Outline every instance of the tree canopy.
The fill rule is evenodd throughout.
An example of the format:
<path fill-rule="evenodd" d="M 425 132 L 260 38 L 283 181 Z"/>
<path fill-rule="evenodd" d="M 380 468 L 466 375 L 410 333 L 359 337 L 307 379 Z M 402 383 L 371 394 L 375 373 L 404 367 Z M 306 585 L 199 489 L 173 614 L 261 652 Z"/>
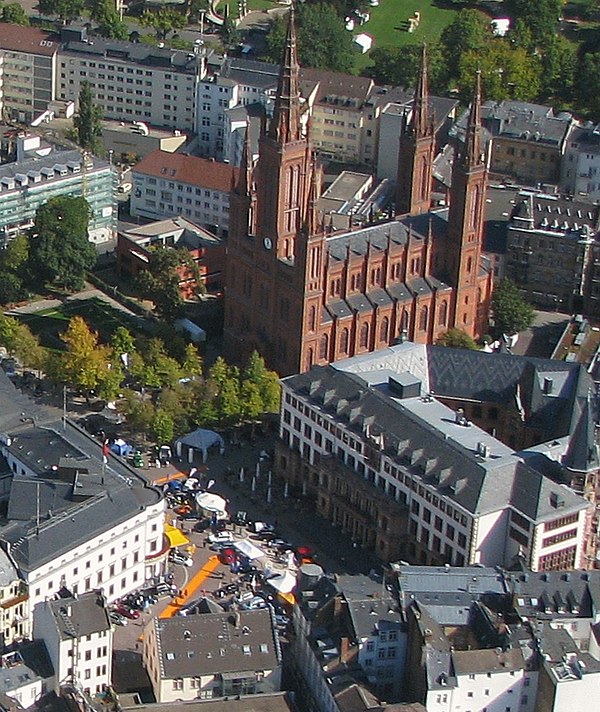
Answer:
<path fill-rule="evenodd" d="M 83 148 L 97 154 L 101 146 L 99 139 L 102 133 L 102 112 L 100 108 L 94 104 L 90 82 L 84 81 L 81 86 L 78 103 L 78 113 L 74 118 L 74 125 L 77 132 L 78 140 L 79 145 Z"/>
<path fill-rule="evenodd" d="M 472 337 L 462 330 L 457 328 L 451 328 L 442 334 L 438 339 L 436 343 L 442 346 L 467 349 L 472 350 L 477 350 L 478 346 Z"/>
<path fill-rule="evenodd" d="M 83 287 L 86 272 L 92 268 L 96 260 L 96 251 L 88 237 L 88 226 L 90 214 L 90 206 L 84 197 L 57 196 L 38 208 L 30 236 L 28 267 L 33 277 L 43 283 L 58 284 L 71 292 Z"/>
<path fill-rule="evenodd" d="M 158 10 L 145 10 L 140 19 L 140 25 L 147 27 L 151 27 L 155 32 L 158 39 L 165 40 L 168 34 L 184 27 L 186 23 L 186 18 L 184 14 L 168 7 L 164 7 Z"/>
<path fill-rule="evenodd" d="M 296 17 L 297 39 L 299 63 L 303 66 L 326 69 L 333 71 L 351 73 L 354 63 L 354 54 L 351 34 L 346 31 L 343 20 L 331 4 L 322 2 L 316 3 L 300 3 L 297 8 Z M 288 23 L 288 17 L 281 17 L 273 21 L 267 37 L 265 59 L 277 63 L 281 61 Z"/>
<path fill-rule="evenodd" d="M 2 8 L 1 17 L 2 22 L 19 25 L 26 26 L 30 24 L 29 18 L 24 8 L 17 2 L 13 2 L 6 5 Z"/>
<path fill-rule="evenodd" d="M 542 43 L 555 34 L 557 29 L 559 17 L 561 13 L 562 0 L 505 0 L 503 8 L 506 13 L 511 16 L 514 21 L 521 20 L 529 29 L 536 43 Z"/>
<path fill-rule="evenodd" d="M 58 16 L 63 23 L 69 23 L 80 17 L 85 7 L 85 0 L 38 0 L 38 8 L 41 15 L 50 16 Z"/>
<path fill-rule="evenodd" d="M 533 307 L 522 297 L 516 285 L 510 279 L 503 279 L 495 288 L 492 298 L 492 310 L 496 331 L 500 334 L 512 335 L 526 329 L 532 324 L 535 314 Z"/>
<path fill-rule="evenodd" d="M 151 251 L 148 263 L 148 268 L 138 273 L 136 281 L 141 292 L 144 297 L 153 301 L 155 310 L 160 317 L 168 321 L 176 318 L 181 315 L 184 302 L 180 287 L 180 270 L 184 268 L 199 285 L 200 280 L 197 267 L 187 250 L 162 247 L 158 247 Z"/>

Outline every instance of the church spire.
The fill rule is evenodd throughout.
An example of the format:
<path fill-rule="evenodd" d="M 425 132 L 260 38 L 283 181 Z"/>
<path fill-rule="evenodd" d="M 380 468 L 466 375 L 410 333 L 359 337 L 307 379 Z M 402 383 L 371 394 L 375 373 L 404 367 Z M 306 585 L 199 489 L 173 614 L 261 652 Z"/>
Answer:
<path fill-rule="evenodd" d="M 299 101 L 300 97 L 299 84 L 299 67 L 297 59 L 297 49 L 294 7 L 292 3 L 282 61 L 279 74 L 277 93 L 275 101 L 273 116 L 269 128 L 269 137 L 282 144 L 287 142 L 299 140 L 301 136 L 300 127 L 300 114 Z"/>
<path fill-rule="evenodd" d="M 465 143 L 461 159 L 465 167 L 471 167 L 481 162 L 482 152 L 481 125 L 481 72 L 477 71 L 475 93 L 471 105 L 465 138 Z"/>
<path fill-rule="evenodd" d="M 426 44 L 423 44 L 422 50 L 420 70 L 414 97 L 411 126 L 414 133 L 417 138 L 428 136 L 432 127 L 432 122 L 428 83 L 428 65 Z"/>
<path fill-rule="evenodd" d="M 236 188 L 236 191 L 241 195 L 249 195 L 252 191 L 252 181 L 253 161 L 250 137 L 250 127 L 249 123 L 246 129 L 243 149 L 240 166 L 238 181 Z"/>

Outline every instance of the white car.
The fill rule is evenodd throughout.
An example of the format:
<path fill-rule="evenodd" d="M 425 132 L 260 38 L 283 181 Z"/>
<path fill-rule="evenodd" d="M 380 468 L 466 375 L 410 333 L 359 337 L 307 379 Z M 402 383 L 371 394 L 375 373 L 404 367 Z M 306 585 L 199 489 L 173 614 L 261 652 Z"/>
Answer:
<path fill-rule="evenodd" d="M 168 556 L 169 560 L 173 563 L 182 565 L 188 567 L 193 566 L 193 560 L 192 558 L 181 553 L 176 551 L 171 551 Z"/>
<path fill-rule="evenodd" d="M 231 543 L 233 542 L 232 535 L 230 532 L 225 531 L 221 531 L 216 533 L 208 535 L 208 540 L 210 544 L 214 544 Z"/>

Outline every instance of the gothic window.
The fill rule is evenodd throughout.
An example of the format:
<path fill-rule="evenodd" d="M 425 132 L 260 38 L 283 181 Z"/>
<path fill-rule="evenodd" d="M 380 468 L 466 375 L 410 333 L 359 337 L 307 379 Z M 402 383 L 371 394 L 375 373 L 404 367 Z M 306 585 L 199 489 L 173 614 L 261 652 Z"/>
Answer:
<path fill-rule="evenodd" d="M 475 228 L 478 222 L 477 218 L 479 213 L 481 209 L 481 192 L 479 186 L 475 186 L 473 197 L 472 210 L 470 218 L 471 228 Z"/>
<path fill-rule="evenodd" d="M 472 257 L 468 257 L 466 271 L 470 274 L 472 270 L 473 262 Z"/>
<path fill-rule="evenodd" d="M 312 348 L 309 348 L 307 352 L 307 368 L 310 369 L 314 364 L 314 353 Z"/>
<path fill-rule="evenodd" d="M 386 317 L 384 317 L 381 323 L 380 328 L 380 340 L 384 342 L 388 342 L 389 326 L 389 319 Z"/>
<path fill-rule="evenodd" d="M 320 340 L 319 349 L 319 359 L 328 359 L 328 352 L 329 342 L 328 344 L 329 339 L 327 334 L 323 334 Z"/>
<path fill-rule="evenodd" d="M 421 309 L 419 321 L 419 329 L 426 332 L 428 323 L 428 308 L 425 304 Z"/>
<path fill-rule="evenodd" d="M 360 331 L 360 335 L 359 344 L 361 348 L 368 348 L 369 328 L 368 324 L 363 324 Z"/>
<path fill-rule="evenodd" d="M 340 352 L 347 354 L 349 349 L 349 332 L 347 328 L 344 328 L 340 336 Z"/>
<path fill-rule="evenodd" d="M 445 300 L 440 306 L 439 311 L 439 315 L 438 322 L 440 326 L 446 326 L 447 324 L 448 308 L 448 304 Z"/>
<path fill-rule="evenodd" d="M 420 177 L 421 181 L 421 188 L 420 186 L 421 194 L 421 200 L 425 200 L 427 198 L 428 188 L 428 165 L 427 158 L 424 156 L 421 161 L 421 173 Z"/>
<path fill-rule="evenodd" d="M 314 331 L 316 327 L 316 310 L 315 306 L 311 306 L 309 310 L 309 314 L 308 325 L 309 331 Z"/>

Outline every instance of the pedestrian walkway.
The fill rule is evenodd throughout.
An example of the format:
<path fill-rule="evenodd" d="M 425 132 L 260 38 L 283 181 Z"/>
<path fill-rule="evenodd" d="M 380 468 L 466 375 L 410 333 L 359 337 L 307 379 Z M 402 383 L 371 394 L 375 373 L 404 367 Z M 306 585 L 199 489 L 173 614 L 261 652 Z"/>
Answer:
<path fill-rule="evenodd" d="M 192 578 L 177 597 L 167 606 L 159 616 L 161 619 L 173 617 L 184 606 L 193 599 L 199 588 L 204 582 L 214 571 L 220 563 L 218 556 L 214 555 L 209 558 L 205 564 Z"/>

